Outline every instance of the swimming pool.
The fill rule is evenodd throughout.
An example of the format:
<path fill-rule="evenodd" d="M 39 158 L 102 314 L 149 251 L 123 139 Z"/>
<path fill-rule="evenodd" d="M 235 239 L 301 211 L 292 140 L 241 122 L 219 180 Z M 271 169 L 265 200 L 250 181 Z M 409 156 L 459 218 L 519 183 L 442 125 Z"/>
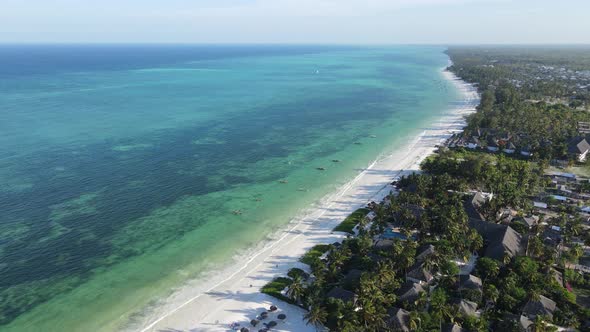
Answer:
<path fill-rule="evenodd" d="M 395 239 L 406 240 L 407 238 L 406 236 L 402 234 L 398 231 L 394 231 L 393 229 L 389 228 L 382 234 L 381 238 L 391 239 Z"/>

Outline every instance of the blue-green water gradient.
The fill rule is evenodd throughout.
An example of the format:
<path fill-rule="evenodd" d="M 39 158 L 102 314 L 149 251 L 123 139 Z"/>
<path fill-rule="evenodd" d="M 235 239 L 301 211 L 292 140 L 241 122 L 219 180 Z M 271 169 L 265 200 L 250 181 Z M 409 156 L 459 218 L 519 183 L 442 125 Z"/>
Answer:
<path fill-rule="evenodd" d="M 117 331 L 154 299 L 164 297 L 177 285 L 231 259 L 286 224 L 299 212 L 351 178 L 386 149 L 404 144 L 408 138 L 444 112 L 459 93 L 439 73 L 448 60 L 441 47 L 389 47 L 375 48 L 302 46 L 84 46 L 62 45 L 15 46 L 0 46 L 0 331 Z"/>

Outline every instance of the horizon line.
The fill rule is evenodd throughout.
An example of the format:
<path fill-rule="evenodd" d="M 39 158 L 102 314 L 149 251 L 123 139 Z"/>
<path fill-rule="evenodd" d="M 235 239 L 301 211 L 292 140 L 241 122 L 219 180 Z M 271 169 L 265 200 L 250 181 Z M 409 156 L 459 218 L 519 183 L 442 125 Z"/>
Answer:
<path fill-rule="evenodd" d="M 195 46 L 340 46 L 355 47 L 378 46 L 437 46 L 441 47 L 460 46 L 530 46 L 534 47 L 543 46 L 590 46 L 590 42 L 570 43 L 529 43 L 525 42 L 521 43 L 429 43 L 334 43 L 327 42 L 325 43 L 315 42 L 295 42 L 297 43 L 281 42 L 170 42 L 160 41 L 152 42 L 130 41 L 110 41 L 90 42 L 68 41 L 54 41 L 50 42 L 44 41 L 26 41 L 20 42 L 4 41 L 0 41 L 0 45 L 4 46 L 8 45 L 12 46 L 43 45 L 65 45 L 96 46 L 105 45 L 133 45 L 156 46 L 160 45 Z"/>

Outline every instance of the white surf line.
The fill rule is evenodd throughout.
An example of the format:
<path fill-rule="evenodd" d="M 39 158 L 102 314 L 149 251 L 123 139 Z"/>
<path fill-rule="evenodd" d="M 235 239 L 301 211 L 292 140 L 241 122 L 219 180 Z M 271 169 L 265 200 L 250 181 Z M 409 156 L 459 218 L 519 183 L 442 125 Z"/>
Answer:
<path fill-rule="evenodd" d="M 316 216 L 312 215 L 305 217 L 299 221 L 292 227 L 283 232 L 285 234 L 278 239 L 272 240 L 271 244 L 257 253 L 244 263 L 242 267 L 230 275 L 230 276 L 190 299 L 186 301 L 172 310 L 160 317 L 139 332 L 146 332 L 165 319 L 184 307 L 198 299 L 205 294 L 213 290 L 233 278 L 239 273 L 245 270 L 249 264 L 263 254 L 274 248 L 284 240 L 290 233 L 300 226 L 306 221 L 311 218 L 316 219 L 321 218 L 327 211 L 331 207 L 335 204 L 334 199 L 341 197 L 369 171 L 380 161 L 393 156 L 393 154 L 382 159 L 376 158 L 371 164 L 352 180 L 346 184 L 334 195 L 329 195 L 327 201 L 331 201 L 323 210 L 320 214 Z M 420 140 L 421 141 L 425 131 L 417 137 L 408 148 L 406 156 L 407 157 Z M 372 198 L 380 194 L 390 183 L 387 183 L 372 196 Z M 303 234 L 298 234 L 284 244 L 290 243 L 301 236 Z M 264 260 L 254 268 L 250 270 L 250 273 L 264 263 Z M 409 164 L 411 166 L 415 165 L 415 162 L 410 161 Z M 396 174 L 401 174 L 404 170 L 399 170 Z M 273 249 L 271 253 L 276 252 Z"/>
<path fill-rule="evenodd" d="M 290 234 L 289 232 L 293 231 L 304 223 L 307 219 L 312 218 L 316 219 L 321 218 L 334 203 L 333 200 L 341 197 L 355 184 L 371 169 L 377 164 L 377 159 L 352 180 L 348 183 L 333 197 L 329 197 L 328 201 L 333 201 L 327 205 L 318 216 L 308 216 L 302 219 L 295 225 L 283 232 L 286 233 L 278 239 L 272 240 L 271 244 L 257 253 L 244 263 L 242 267 L 230 275 L 230 276 L 190 299 L 180 305 L 159 318 L 140 331 L 142 332 L 146 332 L 151 329 L 160 322 L 184 307 L 198 299 L 206 293 L 211 291 L 235 277 L 239 273 L 246 269 L 248 265 L 264 253 L 281 243 Z M 303 234 L 299 234 L 286 243 L 291 242 Z M 265 262 L 263 261 L 255 267 L 258 267 Z"/>

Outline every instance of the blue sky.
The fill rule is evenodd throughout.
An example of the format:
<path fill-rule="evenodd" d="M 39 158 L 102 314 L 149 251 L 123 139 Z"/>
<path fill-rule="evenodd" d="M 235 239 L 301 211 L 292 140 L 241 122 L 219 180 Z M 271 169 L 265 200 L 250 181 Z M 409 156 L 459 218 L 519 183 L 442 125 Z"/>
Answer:
<path fill-rule="evenodd" d="M 439 44 L 476 43 L 590 43 L 590 0 L 97 0 L 0 0 L 0 42 L 145 42 L 192 43 L 329 43 L 362 44 L 415 43 Z"/>

